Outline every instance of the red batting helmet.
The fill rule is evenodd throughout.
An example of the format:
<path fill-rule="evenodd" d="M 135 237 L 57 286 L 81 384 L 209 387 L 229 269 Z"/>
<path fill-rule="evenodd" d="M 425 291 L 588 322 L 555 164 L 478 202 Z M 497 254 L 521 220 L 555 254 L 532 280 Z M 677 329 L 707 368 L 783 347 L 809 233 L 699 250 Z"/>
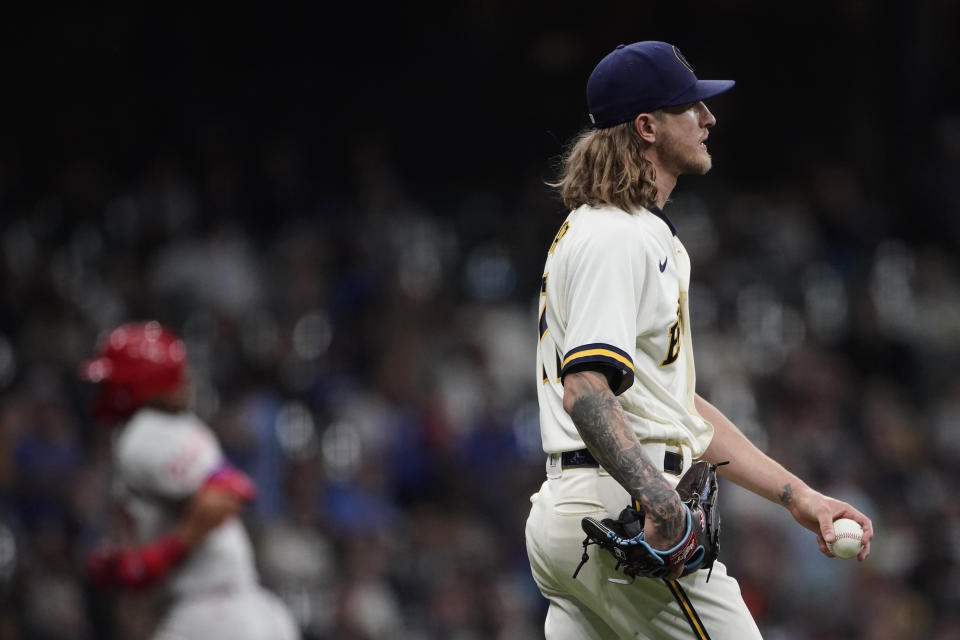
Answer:
<path fill-rule="evenodd" d="M 80 366 L 80 378 L 99 385 L 98 394 L 94 402 L 93 411 L 98 418 L 107 422 L 123 421 L 150 399 L 176 391 L 184 381 L 187 356 L 184 342 L 171 331 L 154 321 L 123 324 L 109 331 L 102 342 L 96 356 Z"/>

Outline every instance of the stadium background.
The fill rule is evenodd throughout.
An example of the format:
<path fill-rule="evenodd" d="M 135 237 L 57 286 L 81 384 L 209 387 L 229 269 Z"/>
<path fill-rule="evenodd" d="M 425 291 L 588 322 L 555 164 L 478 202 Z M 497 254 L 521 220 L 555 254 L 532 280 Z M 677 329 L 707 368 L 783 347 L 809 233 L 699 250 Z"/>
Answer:
<path fill-rule="evenodd" d="M 960 288 L 957 256 L 960 153 L 955 2 L 816 2 L 785 7 L 755 1 L 534 3 L 476 1 L 404 7 L 386 1 L 336 6 L 113 7 L 6 6 L 0 10 L 0 574 L 0 639 L 140 638 L 150 630 L 157 594 L 109 596 L 88 591 L 79 571 L 84 553 L 110 529 L 109 438 L 92 423 L 74 368 L 104 328 L 124 319 L 158 318 L 186 336 L 197 381 L 197 410 L 213 425 L 232 459 L 259 482 L 262 498 L 248 514 L 265 582 L 290 602 L 309 639 L 540 638 L 544 605 L 529 577 L 521 536 L 528 498 L 542 478 L 533 371 L 536 294 L 544 252 L 565 212 L 545 183 L 566 140 L 587 123 L 582 88 L 593 63 L 618 43 L 657 38 L 677 43 L 702 77 L 737 79 L 736 90 L 710 103 L 720 123 L 710 138 L 716 167 L 706 178 L 681 181 L 668 210 L 694 259 L 693 314 L 700 391 L 730 414 L 758 444 L 818 488 L 852 501 L 872 516 L 879 536 L 867 564 L 827 560 L 782 510 L 725 486 L 724 554 L 767 638 L 960 638 L 960 512 L 953 498 L 960 483 Z"/>

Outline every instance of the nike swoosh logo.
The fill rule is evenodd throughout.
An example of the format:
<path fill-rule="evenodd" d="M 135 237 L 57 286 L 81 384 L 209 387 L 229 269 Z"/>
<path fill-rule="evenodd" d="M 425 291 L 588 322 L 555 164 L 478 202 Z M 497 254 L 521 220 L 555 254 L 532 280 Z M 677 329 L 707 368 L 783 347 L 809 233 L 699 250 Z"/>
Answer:
<path fill-rule="evenodd" d="M 668 257 L 664 257 L 666 258 L 662 261 L 664 262 L 659 263 L 659 269 L 661 273 L 664 272 L 667 265 Z"/>

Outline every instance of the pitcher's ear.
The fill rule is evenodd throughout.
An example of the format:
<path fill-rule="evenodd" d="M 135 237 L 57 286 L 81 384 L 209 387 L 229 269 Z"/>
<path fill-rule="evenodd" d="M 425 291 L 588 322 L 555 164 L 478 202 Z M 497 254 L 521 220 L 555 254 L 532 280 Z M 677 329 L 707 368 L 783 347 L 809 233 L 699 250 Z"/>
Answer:
<path fill-rule="evenodd" d="M 633 123 L 633 127 L 636 133 L 647 143 L 652 144 L 655 142 L 656 138 L 658 122 L 656 117 L 650 113 L 641 113 L 634 118 Z"/>

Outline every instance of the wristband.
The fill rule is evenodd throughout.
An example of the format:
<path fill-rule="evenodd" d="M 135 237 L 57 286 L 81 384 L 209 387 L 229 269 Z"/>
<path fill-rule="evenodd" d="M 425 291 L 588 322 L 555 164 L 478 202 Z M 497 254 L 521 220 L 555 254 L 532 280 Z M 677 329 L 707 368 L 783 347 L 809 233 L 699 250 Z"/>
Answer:
<path fill-rule="evenodd" d="M 256 487 L 252 480 L 243 472 L 228 464 L 224 463 L 209 475 L 202 488 L 213 488 L 224 491 L 246 502 L 252 502 L 256 497 Z"/>
<path fill-rule="evenodd" d="M 88 574 L 95 585 L 102 587 L 115 587 L 144 588 L 156 583 L 163 578 L 185 558 L 188 548 L 176 535 L 167 534 L 144 546 L 116 551 L 95 551 L 88 556 L 87 562 Z"/>

